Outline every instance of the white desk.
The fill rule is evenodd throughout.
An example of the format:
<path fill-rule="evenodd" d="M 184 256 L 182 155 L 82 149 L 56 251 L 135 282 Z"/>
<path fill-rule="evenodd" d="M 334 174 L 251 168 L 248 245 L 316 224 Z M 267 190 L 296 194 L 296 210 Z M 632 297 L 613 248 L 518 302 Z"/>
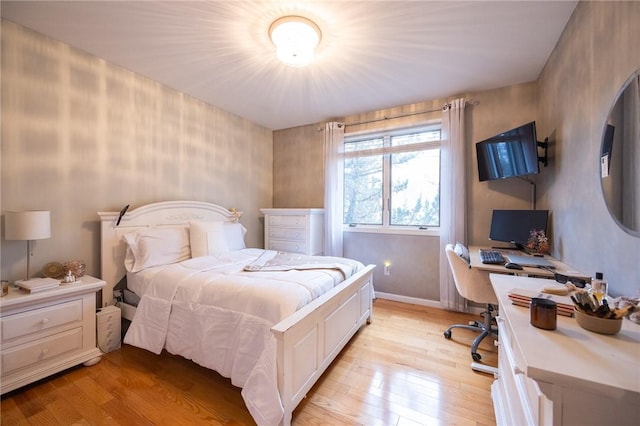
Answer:
<path fill-rule="evenodd" d="M 625 318 L 621 332 L 616 335 L 602 335 L 582 329 L 572 317 L 557 316 L 557 329 L 552 331 L 539 329 L 531 325 L 528 308 L 513 305 L 508 298 L 508 293 L 513 287 L 538 291 L 546 284 L 546 280 L 526 277 L 517 277 L 501 274 L 491 274 L 490 278 L 499 302 L 499 356 L 498 377 L 492 386 L 492 397 L 498 425 L 640 425 L 640 327 Z"/>
<path fill-rule="evenodd" d="M 497 273 L 530 276 L 534 276 L 552 278 L 554 277 L 554 273 L 547 270 L 536 267 L 525 267 L 521 270 L 509 269 L 500 264 L 483 264 L 480 259 L 479 249 L 488 249 L 490 247 L 470 246 L 469 249 L 471 267 Z M 556 259 L 546 254 L 543 258 L 550 261 L 555 268 L 554 271 L 561 274 L 573 276 L 585 279 L 588 281 L 592 278 L 589 276 Z M 505 256 L 511 253 L 515 254 L 524 255 L 522 251 L 506 249 L 501 249 L 500 252 Z"/>

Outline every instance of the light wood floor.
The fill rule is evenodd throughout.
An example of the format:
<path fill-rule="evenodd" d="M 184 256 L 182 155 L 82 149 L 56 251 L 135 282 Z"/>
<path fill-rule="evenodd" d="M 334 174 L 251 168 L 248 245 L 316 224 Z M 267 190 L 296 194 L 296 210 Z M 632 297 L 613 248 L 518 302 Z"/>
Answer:
<path fill-rule="evenodd" d="M 358 333 L 295 411 L 293 425 L 495 425 L 495 419 L 490 394 L 492 376 L 472 371 L 469 345 L 475 334 L 471 331 L 455 329 L 451 341 L 443 338 L 443 332 L 450 324 L 467 322 L 476 316 L 378 299 L 374 304 L 374 321 Z M 95 366 L 74 368 L 37 383 L 12 392 L 2 397 L 0 408 L 2 425 L 200 425 L 247 425 L 254 424 L 242 400 L 239 389 L 217 374 L 182 358 L 164 353 L 160 356 L 129 346 L 108 354 Z M 479 351 L 485 364 L 497 366 L 497 348 L 486 338 Z"/>

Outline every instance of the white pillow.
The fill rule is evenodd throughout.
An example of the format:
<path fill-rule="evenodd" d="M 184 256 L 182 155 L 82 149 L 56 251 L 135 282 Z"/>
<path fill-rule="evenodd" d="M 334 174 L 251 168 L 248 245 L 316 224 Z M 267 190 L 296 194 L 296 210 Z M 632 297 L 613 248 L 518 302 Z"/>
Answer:
<path fill-rule="evenodd" d="M 226 241 L 224 226 L 224 222 L 220 221 L 190 221 L 190 235 L 192 256 L 195 257 L 214 255 L 224 252 L 229 251 Z"/>
<path fill-rule="evenodd" d="M 226 243 L 229 250 L 240 250 L 246 248 L 244 237 L 247 233 L 247 229 L 239 223 L 224 222 L 224 231 Z"/>
<path fill-rule="evenodd" d="M 150 267 L 175 263 L 191 258 L 191 253 L 188 228 L 182 226 L 180 227 L 168 227 L 144 229 L 129 233 L 123 235 L 123 239 L 127 245 L 127 251 L 125 257 L 125 267 L 128 272 L 137 272 Z"/>

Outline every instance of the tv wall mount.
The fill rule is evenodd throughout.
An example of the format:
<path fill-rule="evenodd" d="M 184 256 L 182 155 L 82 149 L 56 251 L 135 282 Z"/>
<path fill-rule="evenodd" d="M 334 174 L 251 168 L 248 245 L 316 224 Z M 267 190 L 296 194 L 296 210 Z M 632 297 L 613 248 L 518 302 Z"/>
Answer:
<path fill-rule="evenodd" d="M 543 156 L 538 156 L 538 161 L 543 164 L 544 168 L 548 166 L 548 136 L 543 142 L 537 141 L 537 147 L 539 148 L 543 148 L 544 152 Z"/>

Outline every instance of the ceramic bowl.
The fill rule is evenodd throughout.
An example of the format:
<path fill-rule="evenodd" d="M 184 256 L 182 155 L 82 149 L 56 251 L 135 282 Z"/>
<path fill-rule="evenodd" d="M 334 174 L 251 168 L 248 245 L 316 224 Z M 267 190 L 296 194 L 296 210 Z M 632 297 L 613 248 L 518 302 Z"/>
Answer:
<path fill-rule="evenodd" d="M 575 317 L 578 324 L 583 328 L 590 331 L 602 334 L 610 334 L 608 335 L 616 334 L 621 330 L 623 318 L 613 319 L 607 319 L 585 314 L 575 309 Z"/>

